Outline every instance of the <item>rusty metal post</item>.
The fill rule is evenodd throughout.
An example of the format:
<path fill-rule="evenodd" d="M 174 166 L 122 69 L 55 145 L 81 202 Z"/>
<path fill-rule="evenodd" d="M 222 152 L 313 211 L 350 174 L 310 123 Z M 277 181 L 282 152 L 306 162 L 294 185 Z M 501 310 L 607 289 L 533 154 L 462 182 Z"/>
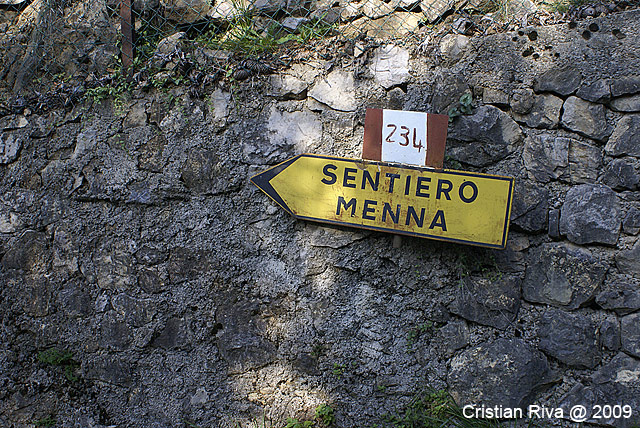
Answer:
<path fill-rule="evenodd" d="M 133 65 L 133 39 L 134 19 L 132 11 L 132 7 L 131 0 L 121 0 L 121 7 L 120 11 L 121 21 L 122 43 L 121 54 L 122 65 L 128 78 L 132 77 Z"/>

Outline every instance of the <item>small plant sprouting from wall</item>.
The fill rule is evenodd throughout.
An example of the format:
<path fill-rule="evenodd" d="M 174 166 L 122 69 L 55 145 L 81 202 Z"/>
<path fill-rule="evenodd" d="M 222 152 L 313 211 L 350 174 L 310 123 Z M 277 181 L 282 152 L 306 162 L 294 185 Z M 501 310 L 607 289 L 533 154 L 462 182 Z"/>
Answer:
<path fill-rule="evenodd" d="M 471 114 L 472 108 L 473 98 L 471 94 L 467 92 L 461 96 L 457 105 L 450 108 L 448 112 L 449 122 L 452 122 L 454 118 L 464 114 Z"/>
<path fill-rule="evenodd" d="M 39 352 L 36 359 L 41 363 L 47 365 L 61 368 L 64 376 L 68 381 L 73 382 L 77 381 L 78 378 L 75 374 L 75 369 L 79 367 L 79 363 L 73 359 L 73 353 L 67 350 L 61 351 L 55 348 L 51 348 L 44 351 Z"/>
<path fill-rule="evenodd" d="M 464 286 L 465 278 L 478 274 L 492 282 L 500 281 L 503 277 L 503 273 L 494 255 L 490 253 L 480 252 L 465 249 L 465 251 L 458 253 L 454 266 L 458 281 L 460 287 Z"/>
<path fill-rule="evenodd" d="M 407 349 L 409 353 L 416 351 L 413 347 L 418 339 L 423 335 L 430 331 L 434 328 L 434 324 L 430 321 L 426 321 L 428 322 L 423 323 L 411 328 L 408 333 L 407 338 Z"/>
<path fill-rule="evenodd" d="M 37 427 L 41 427 L 46 428 L 54 427 L 56 423 L 56 419 L 52 416 L 50 415 L 48 416 L 40 419 L 32 423 Z"/>
<path fill-rule="evenodd" d="M 253 56 L 276 51 L 282 46 L 291 43 L 302 45 L 310 40 L 327 36 L 333 33 L 334 26 L 326 24 L 323 16 L 318 19 L 310 20 L 300 25 L 295 32 L 285 27 L 275 19 L 266 27 L 259 25 L 254 17 L 254 11 L 250 9 L 251 4 L 245 4 L 238 0 L 232 0 L 231 2 L 237 12 L 229 22 L 228 27 L 223 31 L 217 28 L 200 35 L 195 41 L 200 45 L 241 53 L 245 55 Z"/>
<path fill-rule="evenodd" d="M 332 373 L 336 376 L 341 377 L 344 373 L 346 369 L 346 366 L 343 364 L 334 363 L 333 366 Z"/>
<path fill-rule="evenodd" d="M 322 426 L 329 427 L 333 425 L 335 421 L 334 410 L 332 407 L 326 404 L 322 404 L 317 407 L 315 412 L 316 414 L 316 420 L 320 422 Z"/>
<path fill-rule="evenodd" d="M 462 409 L 458 406 L 446 390 L 436 390 L 430 388 L 423 392 L 416 395 L 406 408 L 402 411 L 394 415 L 383 415 L 383 420 L 382 424 L 377 424 L 373 427 L 380 428 L 430 428 L 449 427 L 472 428 L 497 428 L 502 426 L 498 420 L 484 419 L 466 418 L 463 413 Z"/>
<path fill-rule="evenodd" d="M 333 426 L 335 422 L 334 410 L 329 404 L 322 404 L 315 409 L 315 416 L 313 420 L 300 421 L 294 418 L 287 418 L 287 423 L 285 428 L 328 428 Z"/>

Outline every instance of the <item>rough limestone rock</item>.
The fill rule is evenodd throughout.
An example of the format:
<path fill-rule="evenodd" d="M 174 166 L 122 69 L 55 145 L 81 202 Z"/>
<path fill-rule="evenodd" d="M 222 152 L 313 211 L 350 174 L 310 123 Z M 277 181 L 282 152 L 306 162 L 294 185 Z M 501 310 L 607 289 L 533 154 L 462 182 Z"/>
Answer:
<path fill-rule="evenodd" d="M 616 264 L 621 273 L 636 274 L 640 273 L 640 239 L 635 244 L 631 250 L 627 250 L 619 252 L 616 256 Z"/>
<path fill-rule="evenodd" d="M 509 104 L 509 96 L 506 92 L 499 90 L 491 88 L 484 88 L 482 98 L 483 104 L 507 105 Z"/>
<path fill-rule="evenodd" d="M 507 245 L 505 249 L 498 252 L 494 253 L 495 262 L 499 269 L 501 273 L 524 273 L 525 267 L 525 258 L 524 251 L 529 248 L 530 242 L 526 236 L 523 236 L 512 233 L 507 241 Z M 500 275 L 488 275 L 488 278 L 492 278 L 496 279 Z"/>
<path fill-rule="evenodd" d="M 307 92 L 309 85 L 303 80 L 295 76 L 287 74 L 275 74 L 270 76 L 271 89 L 273 87 L 273 96 L 277 97 L 280 100 L 301 100 L 306 98 Z"/>
<path fill-rule="evenodd" d="M 196 193 L 209 194 L 213 194 L 232 190 L 238 183 L 228 179 L 228 173 L 230 166 L 228 162 L 219 158 L 215 153 L 209 150 L 195 149 L 189 152 L 186 160 L 181 169 L 181 178 L 187 189 Z"/>
<path fill-rule="evenodd" d="M 518 181 L 515 182 L 513 202 L 511 214 L 511 223 L 521 229 L 530 232 L 537 232 L 544 231 L 547 223 L 547 219 L 549 192 L 546 188 L 538 186 L 530 181 Z"/>
<path fill-rule="evenodd" d="M 426 20 L 430 23 L 435 21 L 448 11 L 456 6 L 460 2 L 457 0 L 421 0 L 420 5 L 422 11 L 425 16 Z"/>
<path fill-rule="evenodd" d="M 7 132 L 0 133 L 0 165 L 4 164 L 8 164 L 14 162 L 18 157 L 22 148 L 22 139 L 19 135 Z"/>
<path fill-rule="evenodd" d="M 192 333 L 189 326 L 192 320 L 188 317 L 172 317 L 167 320 L 163 327 L 159 330 L 157 335 L 152 341 L 151 346 L 167 350 L 174 349 L 189 349 L 193 340 Z"/>
<path fill-rule="evenodd" d="M 560 120 L 560 112 L 563 105 L 563 101 L 562 99 L 550 94 L 543 94 L 535 97 L 532 107 L 528 110 L 526 114 L 513 114 L 516 121 L 523 123 L 530 127 L 536 128 L 549 129 L 557 127 Z"/>
<path fill-rule="evenodd" d="M 395 7 L 392 3 L 387 3 L 381 0 L 366 0 L 357 6 L 361 14 L 370 19 L 378 19 L 389 15 L 393 12 Z"/>
<path fill-rule="evenodd" d="M 450 357 L 458 350 L 468 346 L 469 342 L 469 329 L 465 321 L 454 321 L 446 323 L 446 325 L 439 329 L 439 334 L 446 338 L 446 355 Z"/>
<path fill-rule="evenodd" d="M 153 303 L 147 299 L 137 299 L 123 293 L 115 296 L 111 301 L 114 310 L 130 325 L 134 327 L 140 327 L 150 322 L 155 314 L 153 307 Z"/>
<path fill-rule="evenodd" d="M 270 140 L 273 145 L 280 146 L 292 145 L 296 153 L 305 153 L 313 150 L 313 147 L 319 143 L 322 135 L 322 124 L 317 114 L 307 110 L 290 112 L 282 112 L 274 107 L 269 118 L 268 127 L 270 134 Z"/>
<path fill-rule="evenodd" d="M 447 60 L 450 65 L 460 60 L 471 47 L 471 43 L 468 37 L 460 34 L 450 34 L 445 36 L 440 43 L 440 55 Z"/>
<path fill-rule="evenodd" d="M 181 49 L 184 45 L 185 38 L 187 37 L 185 32 L 177 32 L 160 40 L 153 55 L 159 59 L 163 58 L 167 58 L 172 54 L 178 49 Z"/>
<path fill-rule="evenodd" d="M 570 139 L 569 152 L 569 178 L 572 183 L 594 183 L 598 178 L 598 173 L 601 168 L 603 155 L 600 147 L 589 144 L 574 139 Z"/>
<path fill-rule="evenodd" d="M 636 357 L 640 358 L 640 313 L 636 313 L 625 316 L 621 318 L 621 326 L 622 350 Z"/>
<path fill-rule="evenodd" d="M 611 92 L 614 97 L 638 93 L 640 92 L 640 75 L 636 75 L 634 76 L 628 76 L 623 78 L 617 79 L 612 80 L 610 84 Z"/>
<path fill-rule="evenodd" d="M 313 230 L 310 236 L 310 245 L 316 247 L 325 247 L 337 249 L 346 247 L 357 241 L 364 239 L 366 235 L 351 230 L 347 231 L 329 228 L 328 227 L 317 226 Z"/>
<path fill-rule="evenodd" d="M 533 1 L 529 0 L 515 0 L 510 3 L 509 8 L 510 8 L 509 13 L 512 16 L 518 16 L 529 15 L 534 13 L 538 11 L 538 9 L 536 5 Z"/>
<path fill-rule="evenodd" d="M 562 116 L 562 124 L 569 129 L 578 133 L 594 139 L 598 141 L 603 141 L 611 134 L 612 130 L 606 121 L 604 105 L 591 103 L 576 97 L 569 97 L 564 104 L 564 112 Z"/>
<path fill-rule="evenodd" d="M 573 242 L 578 244 L 599 243 L 610 245 L 615 245 L 617 241 L 621 223 L 621 209 L 618 196 L 609 187 L 601 185 L 583 184 L 571 188 L 567 194 L 561 211 L 560 226 L 560 232 Z"/>
<path fill-rule="evenodd" d="M 132 383 L 133 365 L 126 361 L 116 358 L 111 355 L 106 355 L 104 356 L 100 356 L 94 360 L 90 361 L 85 367 L 83 374 L 87 379 L 100 381 L 119 386 L 128 386 Z"/>
<path fill-rule="evenodd" d="M 640 231 L 640 209 L 636 208 L 637 207 L 632 207 L 627 213 L 626 217 L 623 221 L 623 231 L 628 234 L 633 235 L 637 235 Z"/>
<path fill-rule="evenodd" d="M 571 140 L 567 138 L 557 137 L 550 135 L 544 135 L 540 136 L 532 136 L 525 139 L 523 158 L 524 163 L 530 178 L 542 183 L 546 183 L 552 180 L 561 179 L 565 179 L 568 177 L 569 161 L 569 149 Z"/>
<path fill-rule="evenodd" d="M 378 40 L 381 42 L 385 42 L 394 37 L 402 37 L 415 32 L 424 21 L 420 15 L 410 12 L 396 12 L 387 16 L 377 19 L 372 20 L 366 17 L 360 18 L 339 28 L 339 30 L 345 37 L 354 37 L 366 31 L 367 36 Z M 353 15 L 358 16 L 357 9 Z"/>
<path fill-rule="evenodd" d="M 22 228 L 23 224 L 18 213 L 13 212 L 3 209 L 0 213 L 0 233 L 12 233 Z"/>
<path fill-rule="evenodd" d="M 621 352 L 591 376 L 591 382 L 579 383 L 574 387 L 561 399 L 560 406 L 564 411 L 565 417 L 569 416 L 570 409 L 576 405 L 581 405 L 589 409 L 596 405 L 602 405 L 602 403 L 623 403 L 631 407 L 635 416 L 640 404 L 640 384 L 637 379 L 640 372 L 640 360 Z M 588 419 L 587 422 L 623 428 L 630 428 L 636 425 L 636 420 L 633 416 L 629 418 L 612 418 Z"/>
<path fill-rule="evenodd" d="M 546 243 L 537 248 L 529 253 L 529 263 L 526 270 L 522 289 L 524 299 L 532 302 L 548 304 L 572 310 L 579 308 L 591 300 L 598 291 L 602 284 L 608 268 L 599 262 L 588 250 L 566 244 Z"/>
<path fill-rule="evenodd" d="M 231 100 L 231 94 L 218 88 L 210 94 L 208 98 L 208 119 L 217 126 L 224 126 L 229 113 L 229 104 Z"/>
<path fill-rule="evenodd" d="M 640 95 L 632 95 L 634 96 L 622 97 L 613 99 L 610 103 L 611 110 L 622 112 L 640 112 Z"/>
<path fill-rule="evenodd" d="M 210 3 L 205 0 L 160 0 L 160 3 L 164 9 L 164 14 L 165 18 L 178 23 L 192 23 L 202 19 L 202 17 L 206 16 L 211 8 Z"/>
<path fill-rule="evenodd" d="M 257 0 L 250 3 L 250 9 L 258 14 L 269 16 L 273 16 L 276 14 L 283 12 L 288 15 L 296 14 L 297 15 L 307 13 L 308 9 L 304 1 L 298 0 Z"/>
<path fill-rule="evenodd" d="M 514 114 L 521 115 L 525 115 L 531 111 L 534 105 L 535 101 L 535 96 L 533 90 L 526 88 L 528 89 L 518 89 L 514 91 L 511 97 L 510 102 L 510 107 Z"/>
<path fill-rule="evenodd" d="M 498 278 L 465 278 L 463 285 L 458 288 L 456 299 L 450 307 L 450 311 L 470 321 L 504 330 L 516 319 L 520 303 L 520 284 L 521 280 L 515 277 L 505 275 Z"/>
<path fill-rule="evenodd" d="M 603 183 L 615 190 L 622 190 L 627 189 L 631 190 L 635 189 L 640 181 L 640 175 L 635 170 L 634 165 L 622 159 L 615 159 L 605 168 L 602 180 Z"/>
<path fill-rule="evenodd" d="M 549 309 L 541 315 L 537 336 L 540 338 L 539 349 L 549 355 L 570 366 L 592 368 L 600 362 L 601 355 L 596 334 L 598 327 L 595 323 L 585 316 L 573 314 L 557 309 Z"/>
<path fill-rule="evenodd" d="M 449 155 L 458 161 L 475 166 L 484 166 L 502 159 L 514 150 L 514 146 L 523 141 L 523 134 L 519 126 L 505 113 L 493 106 L 486 105 L 480 107 L 471 115 L 462 115 L 455 120 L 452 129 L 450 129 L 447 150 Z"/>
<path fill-rule="evenodd" d="M 0 118 L 0 128 L 4 131 L 8 131 L 25 128 L 29 123 L 26 117 L 22 115 L 7 115 L 7 116 Z"/>
<path fill-rule="evenodd" d="M 620 323 L 617 318 L 615 319 L 605 319 L 600 325 L 598 333 L 598 340 L 599 344 L 602 348 L 607 349 L 613 351 L 619 351 L 621 348 L 621 334 Z"/>
<path fill-rule="evenodd" d="M 618 121 L 612 134 L 605 148 L 606 153 L 612 156 L 628 155 L 636 157 L 640 157 L 640 136 L 637 131 L 640 126 L 640 115 L 630 115 L 624 117 Z"/>
<path fill-rule="evenodd" d="M 507 407 L 515 407 L 526 406 L 534 400 L 538 391 L 554 379 L 545 356 L 520 339 L 510 339 L 500 338 L 492 342 L 486 342 L 467 350 L 453 358 L 448 378 L 449 392 L 459 406 L 470 404 L 483 405 L 489 407 L 500 405 Z"/>
<path fill-rule="evenodd" d="M 374 55 L 369 68 L 374 77 L 374 80 L 386 89 L 406 83 L 410 77 L 409 72 L 409 52 L 399 47 L 391 45 L 386 45 L 375 50 Z"/>
<path fill-rule="evenodd" d="M 263 365 L 275 357 L 275 346 L 264 337 L 265 331 L 265 324 L 255 315 L 258 310 L 257 303 L 247 301 L 238 296 L 227 296 L 223 304 L 216 312 L 216 321 L 222 326 L 217 338 L 218 346 L 223 357 L 233 371 L 243 371 L 249 368 Z"/>
<path fill-rule="evenodd" d="M 340 111 L 354 111 L 357 107 L 355 96 L 355 84 L 353 74 L 338 69 L 333 71 L 325 78 L 319 78 L 310 90 L 308 94 L 317 101 L 327 105 L 333 109 Z"/>
<path fill-rule="evenodd" d="M 602 308 L 615 311 L 619 315 L 625 315 L 637 311 L 640 307 L 640 288 L 637 286 L 625 283 L 614 283 L 610 289 L 602 292 L 596 298 L 596 303 Z"/>
<path fill-rule="evenodd" d="M 4 270 L 16 269 L 28 272 L 44 272 L 49 265 L 51 256 L 47 239 L 44 233 L 28 230 L 13 242 L 11 246 L 7 248 L 1 259 L 1 264 Z"/>
<path fill-rule="evenodd" d="M 433 113 L 448 114 L 449 109 L 459 104 L 459 100 L 463 94 L 470 92 L 468 82 L 458 78 L 448 75 L 436 77 L 434 92 L 432 98 Z"/>
<path fill-rule="evenodd" d="M 550 209 L 548 215 L 548 236 L 554 240 L 559 240 L 561 237 L 559 230 L 560 209 Z"/>
<path fill-rule="evenodd" d="M 580 89 L 576 92 L 576 96 L 590 102 L 599 103 L 606 103 L 610 101 L 611 97 L 611 89 L 609 81 L 606 79 L 601 79 L 589 85 L 580 87 Z"/>
<path fill-rule="evenodd" d="M 547 71 L 536 79 L 534 83 L 534 89 L 537 93 L 544 92 L 552 92 L 564 96 L 571 95 L 577 90 L 580 85 L 582 78 L 580 71 L 574 68 L 566 68 L 558 69 L 554 68 Z"/>
<path fill-rule="evenodd" d="M 283 19 L 280 24 L 285 28 L 293 32 L 298 32 L 299 28 L 303 25 L 309 23 L 309 19 L 301 17 L 291 17 L 291 16 Z"/>

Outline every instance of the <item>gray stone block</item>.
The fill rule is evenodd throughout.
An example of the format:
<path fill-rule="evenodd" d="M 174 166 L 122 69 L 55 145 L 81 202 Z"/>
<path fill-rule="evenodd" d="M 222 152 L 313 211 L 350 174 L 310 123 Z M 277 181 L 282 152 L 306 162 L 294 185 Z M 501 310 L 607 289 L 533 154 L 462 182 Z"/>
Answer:
<path fill-rule="evenodd" d="M 512 210 L 511 215 L 511 223 L 524 231 L 533 232 L 543 231 L 546 227 L 549 195 L 549 191 L 546 188 L 538 186 L 534 183 L 523 180 L 517 181 L 514 187 L 514 193 Z"/>
<path fill-rule="evenodd" d="M 637 207 L 632 207 L 627 213 L 623 221 L 623 231 L 628 234 L 633 235 L 637 235 L 640 231 L 640 209 L 636 208 Z"/>
<path fill-rule="evenodd" d="M 539 182 L 544 183 L 561 178 L 568 178 L 569 160 L 569 148 L 571 140 L 567 138 L 557 137 L 553 135 L 544 135 L 542 136 L 531 136 L 526 139 L 523 154 L 523 160 L 530 178 L 534 179 Z"/>
<path fill-rule="evenodd" d="M 534 90 L 537 92 L 553 92 L 563 96 L 571 95 L 577 90 L 580 85 L 582 78 L 580 71 L 578 69 L 569 67 L 560 69 L 554 68 L 549 70 L 537 78 L 534 83 Z"/>
<path fill-rule="evenodd" d="M 615 257 L 617 266 L 620 272 L 634 275 L 640 273 L 640 241 L 637 241 L 633 247 L 629 250 L 620 251 Z"/>
<path fill-rule="evenodd" d="M 611 98 L 611 93 L 610 82 L 606 79 L 601 79 L 587 86 L 583 86 L 576 92 L 576 96 L 585 100 L 596 103 L 607 103 Z"/>
<path fill-rule="evenodd" d="M 505 113 L 493 106 L 481 106 L 471 115 L 462 115 L 455 120 L 449 134 L 448 151 L 451 157 L 461 162 L 476 166 L 485 166 L 503 159 L 514 150 L 514 146 L 522 141 L 524 136 L 520 128 L 515 121 Z"/>
<path fill-rule="evenodd" d="M 604 141 L 610 135 L 612 131 L 611 127 L 607 124 L 604 105 L 591 103 L 576 97 L 569 97 L 564 104 L 564 110 L 561 121 L 565 127 L 580 134 L 599 141 Z"/>
<path fill-rule="evenodd" d="M 640 181 L 640 175 L 635 170 L 633 164 L 630 163 L 622 159 L 615 159 L 605 168 L 602 180 L 602 182 L 613 189 L 620 190 L 628 189 L 629 190 L 634 190 Z"/>
<path fill-rule="evenodd" d="M 628 155 L 636 157 L 640 157 L 640 136 L 637 131 L 640 127 L 640 115 L 630 115 L 624 117 L 618 121 L 610 138 L 605 147 L 606 153 L 612 156 Z"/>
<path fill-rule="evenodd" d="M 621 222 L 621 209 L 618 196 L 608 187 L 601 185 L 584 184 L 570 188 L 568 192 L 561 210 L 560 227 L 561 234 L 566 235 L 569 240 L 577 244 L 600 243 L 610 245 L 615 245 L 618 238 Z"/>
<path fill-rule="evenodd" d="M 624 78 L 616 79 L 612 80 L 610 84 L 611 88 L 611 92 L 614 97 L 617 97 L 623 95 L 632 94 L 640 92 L 640 76 L 629 76 Z"/>
<path fill-rule="evenodd" d="M 621 330 L 622 350 L 636 357 L 640 358 L 640 313 L 636 313 L 625 316 L 621 318 Z"/>
<path fill-rule="evenodd" d="M 524 299 L 532 302 L 549 304 L 570 309 L 576 309 L 590 301 L 600 288 L 607 270 L 588 250 L 564 244 L 549 243 L 540 246 L 529 253 L 529 263 L 525 273 L 523 285 L 523 295 Z"/>
<path fill-rule="evenodd" d="M 572 314 L 556 309 L 549 309 L 541 315 L 537 333 L 540 340 L 539 349 L 549 355 L 570 366 L 592 368 L 599 363 L 601 356 L 598 345 L 597 336 L 597 325 L 585 316 L 578 314 Z"/>
<path fill-rule="evenodd" d="M 614 283 L 609 289 L 602 292 L 596 297 L 596 303 L 604 309 L 615 311 L 618 315 L 623 315 L 628 314 L 640 309 L 640 286 L 624 283 Z"/>
<path fill-rule="evenodd" d="M 520 286 L 521 280 L 513 276 L 502 275 L 497 278 L 490 278 L 468 277 L 464 279 L 463 283 L 457 290 L 456 298 L 449 309 L 453 313 L 459 315 L 467 320 L 505 330 L 516 319 L 520 304 Z"/>
<path fill-rule="evenodd" d="M 546 385 L 553 381 L 554 377 L 545 356 L 520 339 L 510 339 L 500 338 L 491 342 L 486 342 L 465 351 L 453 358 L 447 380 L 450 393 L 459 406 L 470 404 L 481 405 L 489 407 L 497 406 L 512 407 L 525 407 L 535 399 L 536 393 Z"/>

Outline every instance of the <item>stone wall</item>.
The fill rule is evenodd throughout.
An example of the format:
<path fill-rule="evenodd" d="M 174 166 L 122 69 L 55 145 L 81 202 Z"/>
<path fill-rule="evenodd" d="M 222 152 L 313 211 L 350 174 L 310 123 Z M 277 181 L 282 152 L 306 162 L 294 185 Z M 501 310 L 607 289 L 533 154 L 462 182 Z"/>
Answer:
<path fill-rule="evenodd" d="M 635 130 L 640 124 L 640 13 L 632 11 L 591 20 L 470 39 L 456 34 L 416 46 L 369 46 L 358 60 L 343 68 L 329 61 L 309 61 L 267 76 L 256 76 L 231 88 L 213 88 L 200 100 L 182 88 L 133 93 L 129 101 L 77 105 L 73 109 L 6 115 L 0 119 L 0 296 L 0 426 L 22 427 L 51 416 L 63 427 L 229 427 L 265 414 L 281 425 L 286 417 L 310 417 L 318 404 L 328 403 L 335 409 L 338 427 L 364 427 L 380 422 L 380 414 L 396 412 L 424 388 L 447 389 L 459 404 L 525 406 L 531 403 L 567 409 L 574 404 L 628 404 L 634 408 L 633 419 L 598 422 L 628 428 L 640 421 L 640 141 Z M 445 167 L 515 176 L 516 188 L 508 247 L 503 252 L 406 237 L 396 249 L 390 235 L 322 225 L 293 219 L 248 182 L 251 176 L 293 155 L 308 152 L 359 158 L 366 107 L 445 112 L 466 92 L 474 95 L 473 113 L 456 117 L 450 125 Z"/>

